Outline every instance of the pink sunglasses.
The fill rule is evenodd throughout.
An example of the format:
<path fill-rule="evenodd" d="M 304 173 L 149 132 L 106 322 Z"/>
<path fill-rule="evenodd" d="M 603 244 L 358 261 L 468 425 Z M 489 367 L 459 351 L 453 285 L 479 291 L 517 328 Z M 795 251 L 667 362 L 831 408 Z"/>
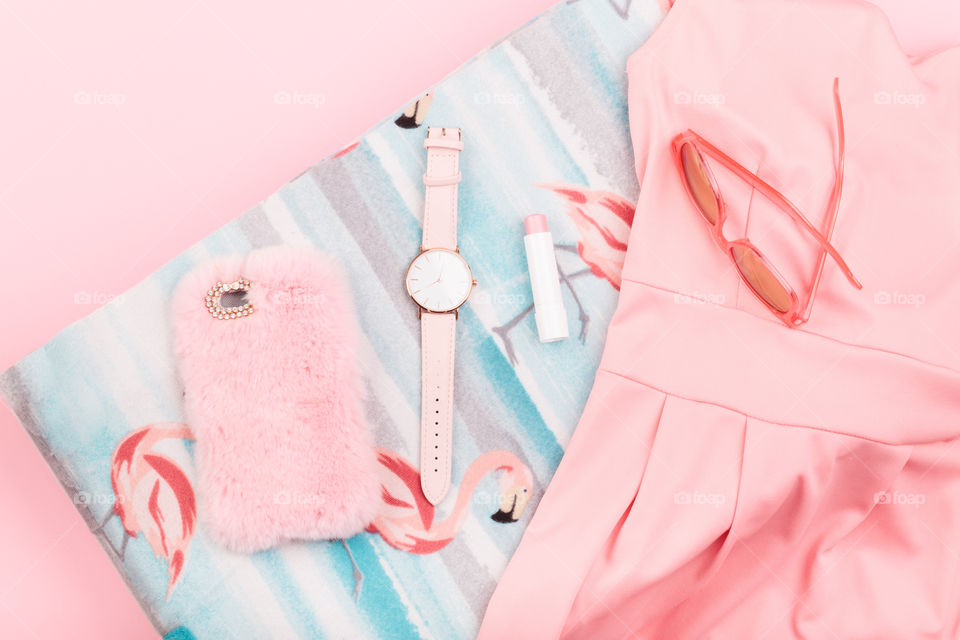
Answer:
<path fill-rule="evenodd" d="M 843 120 L 839 94 L 839 80 L 835 77 L 833 88 L 838 134 L 838 159 L 835 182 L 828 209 L 826 229 L 827 238 L 817 230 L 783 194 L 717 148 L 691 129 L 677 136 L 672 143 L 678 170 L 683 179 L 684 187 L 692 202 L 704 219 L 711 227 L 715 241 L 734 263 L 740 276 L 754 294 L 788 327 L 795 327 L 807 321 L 821 277 L 827 255 L 834 259 L 850 283 L 859 290 L 862 286 L 829 240 L 837 217 L 842 186 L 845 144 Z M 704 155 L 716 160 L 773 202 L 814 237 L 821 247 L 817 268 L 810 293 L 802 305 L 795 291 L 774 267 L 746 237 L 732 241 L 727 240 L 722 231 L 727 208 L 710 168 L 704 161 Z"/>

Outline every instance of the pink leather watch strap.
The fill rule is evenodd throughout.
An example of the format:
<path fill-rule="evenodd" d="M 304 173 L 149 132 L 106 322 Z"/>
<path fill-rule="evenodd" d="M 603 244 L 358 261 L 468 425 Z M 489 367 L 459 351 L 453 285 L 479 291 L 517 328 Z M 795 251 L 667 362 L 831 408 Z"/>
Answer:
<path fill-rule="evenodd" d="M 463 147 L 459 128 L 429 127 L 424 144 L 427 149 L 427 164 L 424 180 L 426 193 L 423 226 L 422 249 L 438 248 L 457 249 L 457 203 L 459 175 L 459 155 Z"/>
<path fill-rule="evenodd" d="M 453 385 L 456 315 L 452 313 L 434 313 L 422 312 L 421 317 L 422 387 L 420 465 L 421 485 L 424 495 L 431 504 L 438 504 L 449 490 L 452 464 Z"/>
<path fill-rule="evenodd" d="M 420 464 L 421 484 L 424 495 L 431 504 L 438 504 L 449 491 L 452 466 L 452 448 L 454 365 L 456 313 L 431 313 L 422 311 L 421 318 L 422 390 Z M 459 174 L 459 154 L 463 147 L 460 130 L 456 128 L 429 127 L 424 144 L 427 150 L 427 167 L 424 175 L 425 197 L 422 249 L 457 249 L 457 203 Z"/>

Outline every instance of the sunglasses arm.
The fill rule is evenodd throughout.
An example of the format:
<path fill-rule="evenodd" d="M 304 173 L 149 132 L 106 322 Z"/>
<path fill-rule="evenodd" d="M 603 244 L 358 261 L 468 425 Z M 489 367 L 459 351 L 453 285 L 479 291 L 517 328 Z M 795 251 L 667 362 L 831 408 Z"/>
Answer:
<path fill-rule="evenodd" d="M 845 144 L 845 137 L 842 112 L 839 94 L 839 80 L 835 77 L 833 88 L 838 135 L 838 158 L 836 170 L 835 186 L 829 203 L 825 237 L 830 238 L 832 234 L 838 214 L 839 204 L 841 197 L 844 172 Z M 806 307 L 799 316 L 799 323 L 805 322 L 808 318 L 820 283 L 826 257 L 825 253 L 821 251 L 810 294 Z M 862 286 L 858 282 L 854 284 L 859 290 Z"/>

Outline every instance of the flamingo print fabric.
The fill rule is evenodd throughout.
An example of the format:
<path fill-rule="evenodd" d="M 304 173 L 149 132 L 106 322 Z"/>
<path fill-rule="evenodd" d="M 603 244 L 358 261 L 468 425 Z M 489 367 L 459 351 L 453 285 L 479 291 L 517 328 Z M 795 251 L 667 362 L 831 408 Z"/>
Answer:
<path fill-rule="evenodd" d="M 142 533 L 146 542 L 156 556 L 165 560 L 168 566 L 167 600 L 181 575 L 189 545 L 196 525 L 196 499 L 192 485 L 179 465 L 156 449 L 160 442 L 170 439 L 193 439 L 192 433 L 187 425 L 172 423 L 151 425 L 138 429 L 124 438 L 115 450 L 111 467 L 111 481 L 114 497 L 112 510 L 108 510 L 104 520 L 96 530 L 102 530 L 113 516 L 119 517 L 123 531 L 121 547 L 112 550 L 122 559 L 128 542 Z"/>
<path fill-rule="evenodd" d="M 239 256 L 228 256 L 197 267 L 180 281 L 172 302 L 174 348 L 184 387 L 184 416 L 193 429 L 202 521 L 209 536 L 234 552 L 260 551 L 285 540 L 347 538 L 365 529 L 377 512 L 380 491 L 373 443 L 361 401 L 362 388 L 355 356 L 358 328 L 353 306 L 338 265 L 330 258 L 312 250 L 270 247 Z M 225 319 L 214 317 L 205 303 L 218 283 L 233 283 L 242 278 L 251 282 L 244 303 L 231 306 L 245 311 Z"/>
<path fill-rule="evenodd" d="M 493 590 L 559 462 L 587 400 L 622 280 L 623 255 L 638 191 L 627 121 L 625 62 L 664 16 L 659 1 L 582 0 L 562 3 L 469 62 L 434 87 L 418 87 L 397 110 L 347 148 L 314 165 L 257 206 L 192 247 L 111 303 L 70 327 L 0 376 L 0 389 L 159 632 L 178 639 L 474 638 Z M 173 330 L 173 291 L 184 276 L 208 261 L 278 245 L 312 247 L 338 260 L 357 314 L 356 356 L 364 392 L 363 408 L 372 430 L 379 483 L 378 510 L 366 530 L 344 541 L 291 542 L 251 554 L 234 554 L 216 541 L 221 535 L 209 525 L 202 472 L 204 425 L 189 423 L 191 394 L 179 377 Z M 422 240 L 424 125 L 455 123 L 464 131 L 459 208 L 459 245 L 480 284 L 459 314 L 457 339 L 453 486 L 448 498 L 435 508 L 423 503 L 417 488 L 420 400 L 419 321 L 402 279 Z M 523 217 L 545 213 L 554 236 L 571 331 L 569 340 L 543 345 L 537 339 L 523 246 Z M 432 101 L 407 112 L 407 107 L 428 92 Z M 284 473 L 271 459 L 261 475 Z"/>

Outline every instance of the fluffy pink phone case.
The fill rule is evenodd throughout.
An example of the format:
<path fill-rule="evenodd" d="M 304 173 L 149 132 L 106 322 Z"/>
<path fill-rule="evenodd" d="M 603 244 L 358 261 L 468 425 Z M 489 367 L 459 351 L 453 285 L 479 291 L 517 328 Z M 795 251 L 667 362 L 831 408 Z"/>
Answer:
<path fill-rule="evenodd" d="M 231 550 L 249 552 L 264 549 L 288 539 L 346 538 L 362 530 L 372 520 L 378 507 L 380 491 L 371 436 L 364 417 L 356 350 L 357 327 L 351 302 L 338 266 L 319 253 L 307 249 L 271 248 L 217 260 L 192 270 L 178 285 L 173 302 L 174 343 L 185 391 L 185 413 L 196 437 L 195 456 L 198 474 L 199 515 L 210 536 Z"/>

